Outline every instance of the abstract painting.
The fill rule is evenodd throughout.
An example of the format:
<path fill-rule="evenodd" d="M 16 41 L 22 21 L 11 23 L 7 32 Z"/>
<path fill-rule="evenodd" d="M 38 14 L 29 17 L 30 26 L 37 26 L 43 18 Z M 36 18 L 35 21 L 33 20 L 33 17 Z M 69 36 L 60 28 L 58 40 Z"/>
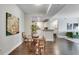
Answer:
<path fill-rule="evenodd" d="M 12 14 L 6 12 L 6 36 L 18 34 L 16 33 L 19 33 L 19 18 L 17 18 L 17 17 L 12 15 Z"/>
<path fill-rule="evenodd" d="M 72 30 L 72 24 L 68 23 L 67 24 L 67 30 Z"/>
<path fill-rule="evenodd" d="M 77 29 L 78 27 L 78 23 L 74 23 L 73 25 L 73 29 Z"/>

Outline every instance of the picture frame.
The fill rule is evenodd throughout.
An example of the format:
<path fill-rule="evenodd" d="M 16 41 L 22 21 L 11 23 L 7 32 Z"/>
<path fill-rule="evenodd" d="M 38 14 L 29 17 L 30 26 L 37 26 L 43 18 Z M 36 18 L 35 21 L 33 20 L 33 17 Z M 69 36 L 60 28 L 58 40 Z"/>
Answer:
<path fill-rule="evenodd" d="M 14 16 L 11 14 L 7 12 L 6 13 L 6 36 L 18 34 L 19 32 L 19 18 L 18 18 L 15 16 Z"/>

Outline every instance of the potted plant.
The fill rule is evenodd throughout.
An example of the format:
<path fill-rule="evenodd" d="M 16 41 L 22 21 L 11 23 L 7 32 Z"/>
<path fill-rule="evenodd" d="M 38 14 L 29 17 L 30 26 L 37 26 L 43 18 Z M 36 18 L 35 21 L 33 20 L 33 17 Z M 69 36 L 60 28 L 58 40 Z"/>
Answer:
<path fill-rule="evenodd" d="M 66 36 L 70 38 L 73 38 L 73 33 L 71 32 L 66 32 Z"/>

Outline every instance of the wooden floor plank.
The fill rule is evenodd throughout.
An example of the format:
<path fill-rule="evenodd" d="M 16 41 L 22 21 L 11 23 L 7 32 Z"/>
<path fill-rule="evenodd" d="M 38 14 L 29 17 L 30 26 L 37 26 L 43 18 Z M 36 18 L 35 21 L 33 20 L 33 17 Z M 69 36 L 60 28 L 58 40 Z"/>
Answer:
<path fill-rule="evenodd" d="M 74 43 L 68 40 L 62 39 L 57 39 L 55 42 L 49 41 L 46 42 L 45 52 L 44 55 L 79 55 L 79 44 Z M 9 54 L 12 55 L 35 55 L 34 52 L 30 51 L 29 51 L 28 47 L 28 43 L 25 43 L 25 42 L 13 51 Z"/>

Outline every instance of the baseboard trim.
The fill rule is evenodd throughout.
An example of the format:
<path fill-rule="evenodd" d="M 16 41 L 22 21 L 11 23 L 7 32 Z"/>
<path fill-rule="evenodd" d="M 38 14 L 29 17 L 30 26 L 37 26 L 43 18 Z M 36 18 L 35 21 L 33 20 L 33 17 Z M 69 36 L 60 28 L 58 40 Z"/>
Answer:
<path fill-rule="evenodd" d="M 9 51 L 5 53 L 4 54 L 4 55 L 8 55 L 19 46 L 24 42 L 21 42 L 15 46 Z"/>

